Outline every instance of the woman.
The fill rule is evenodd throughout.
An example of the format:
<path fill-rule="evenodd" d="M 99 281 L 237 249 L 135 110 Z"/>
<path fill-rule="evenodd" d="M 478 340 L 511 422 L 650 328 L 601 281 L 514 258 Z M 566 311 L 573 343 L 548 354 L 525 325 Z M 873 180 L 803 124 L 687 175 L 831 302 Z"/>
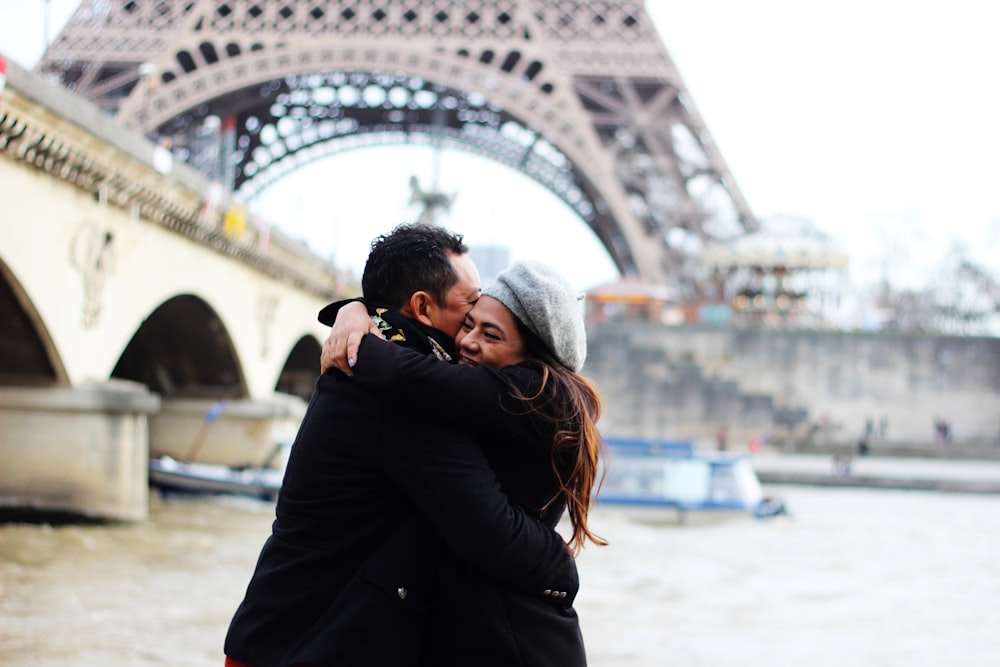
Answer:
<path fill-rule="evenodd" d="M 586 355 L 586 338 L 578 300 L 569 282 L 541 261 L 521 261 L 501 273 L 472 309 L 455 340 L 461 356 L 459 365 L 439 364 L 436 359 L 396 346 L 383 345 L 377 349 L 364 343 L 353 371 L 356 381 L 375 390 L 405 396 L 481 435 L 488 454 L 506 469 L 524 472 L 524 477 L 510 478 L 496 471 L 511 500 L 556 524 L 567 509 L 572 527 L 571 547 L 576 554 L 587 539 L 601 545 L 606 543 L 588 528 L 587 517 L 596 481 L 602 442 L 595 426 L 602 406 L 594 384 L 578 374 Z"/>
<path fill-rule="evenodd" d="M 452 365 L 370 336 L 364 336 L 352 374 L 357 382 L 392 399 L 404 399 L 473 433 L 489 458 L 501 486 L 510 500 L 554 527 L 567 512 L 572 530 L 568 547 L 577 554 L 587 540 L 603 546 L 606 542 L 588 526 L 588 515 L 598 477 L 598 462 L 604 446 L 595 426 L 602 406 L 594 384 L 578 374 L 586 355 L 586 338 L 578 298 L 566 279 L 543 263 L 526 261 L 513 264 L 487 288 L 466 319 L 456 339 L 460 361 Z M 503 600 L 511 622 L 511 633 L 519 643 L 539 636 L 537 643 L 519 649 L 530 655 L 545 655 L 554 664 L 585 665 L 585 656 L 575 612 L 567 605 L 564 622 L 553 624 L 551 632 L 519 631 L 517 624 L 533 617 L 528 607 L 538 603 L 511 596 Z M 461 640 L 453 635 L 447 641 Z M 460 638 L 471 643 L 475 638 Z"/>

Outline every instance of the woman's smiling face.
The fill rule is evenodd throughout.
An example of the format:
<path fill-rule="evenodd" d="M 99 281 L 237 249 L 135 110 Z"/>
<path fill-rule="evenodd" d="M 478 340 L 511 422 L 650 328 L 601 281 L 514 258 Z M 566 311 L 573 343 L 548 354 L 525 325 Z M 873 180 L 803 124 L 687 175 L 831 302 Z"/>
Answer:
<path fill-rule="evenodd" d="M 468 365 L 483 365 L 493 368 L 500 368 L 521 362 L 527 358 L 524 347 L 524 342 L 518 330 L 514 316 L 500 301 L 488 296 L 482 296 L 469 313 L 456 337 L 456 342 L 460 357 L 459 361 Z"/>

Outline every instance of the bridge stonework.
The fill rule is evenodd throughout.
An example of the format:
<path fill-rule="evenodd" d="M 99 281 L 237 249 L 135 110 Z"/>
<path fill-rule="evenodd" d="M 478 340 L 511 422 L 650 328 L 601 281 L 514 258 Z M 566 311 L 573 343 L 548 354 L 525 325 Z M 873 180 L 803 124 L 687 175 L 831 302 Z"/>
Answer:
<path fill-rule="evenodd" d="M 303 403 L 283 393 L 307 397 L 318 368 L 319 342 L 327 335 L 315 313 L 334 298 L 357 294 L 358 285 L 343 281 L 331 265 L 281 234 L 250 230 L 225 232 L 223 219 L 234 203 L 214 195 L 210 181 L 166 155 L 89 104 L 9 62 L 7 86 L 0 104 L 0 312 L 4 319 L 0 355 L 0 505 L 26 499 L 40 507 L 133 518 L 145 512 L 146 461 L 149 451 L 183 457 L 197 444 L 201 461 L 254 462 L 273 448 L 275 422 L 298 423 Z M 208 407 L 225 399 L 223 415 L 204 433 Z"/>
<path fill-rule="evenodd" d="M 249 197 L 278 177 L 321 156 L 378 142 L 429 143 L 471 151 L 520 171 L 563 199 L 593 230 L 623 273 L 696 291 L 703 277 L 690 257 L 701 242 L 734 238 L 758 226 L 640 0 L 458 0 L 385 2 L 369 0 L 196 0 L 189 2 L 138 0 L 85 0 L 36 67 L 132 126 L 170 143 L 174 152 Z M 206 136 L 215 131 L 223 152 L 206 150 Z"/>

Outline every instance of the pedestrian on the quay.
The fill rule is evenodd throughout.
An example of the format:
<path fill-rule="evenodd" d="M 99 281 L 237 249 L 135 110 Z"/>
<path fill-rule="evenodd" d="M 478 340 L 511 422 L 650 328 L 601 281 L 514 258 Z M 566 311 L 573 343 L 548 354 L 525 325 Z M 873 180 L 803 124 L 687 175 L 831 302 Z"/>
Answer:
<path fill-rule="evenodd" d="M 456 339 L 460 363 L 448 364 L 368 335 L 361 339 L 357 353 L 345 348 L 324 351 L 324 363 L 352 364 L 355 380 L 388 400 L 402 398 L 437 419 L 449 421 L 471 433 L 484 448 L 503 489 L 513 502 L 554 527 L 568 510 L 572 533 L 570 544 L 576 553 L 588 541 L 607 544 L 588 527 L 588 515 L 598 475 L 598 461 L 604 446 L 595 426 L 602 406 L 594 384 L 579 374 L 586 355 L 586 336 L 578 296 L 563 276 L 541 262 L 517 262 L 500 274 L 469 313 Z M 585 653 L 577 618 L 571 606 L 554 606 L 509 589 L 497 589 L 472 562 L 452 561 L 444 574 L 441 604 L 430 612 L 426 652 L 432 664 L 547 665 L 585 665 Z M 355 324 L 339 321 L 333 331 L 366 330 L 368 313 L 356 303 L 344 316 Z M 517 654 L 494 659 L 484 657 L 486 646 L 518 646 Z M 496 610 L 468 602 L 497 596 L 501 603 L 502 615 L 493 615 Z"/>
<path fill-rule="evenodd" d="M 517 611 L 506 605 L 518 602 L 542 616 L 546 604 L 552 618 L 575 623 L 571 605 L 578 589 L 578 573 L 564 539 L 547 523 L 510 504 L 480 446 L 470 436 L 404 399 L 386 400 L 336 370 L 320 375 L 289 457 L 271 533 L 264 544 L 244 598 L 234 616 L 225 641 L 226 665 L 259 667 L 421 665 L 516 665 L 535 658 L 521 653 L 525 645 L 518 636 L 495 634 L 509 643 L 481 646 L 474 658 L 452 652 L 429 656 L 425 651 L 430 612 L 440 605 L 450 562 L 474 563 L 482 579 L 475 595 L 461 600 L 468 617 L 501 624 Z M 366 302 L 376 309 L 391 341 L 452 361 L 456 356 L 453 339 L 480 294 L 479 276 L 461 237 L 436 226 L 404 225 L 375 240 L 361 281 Z M 583 665 L 575 654 L 565 661 L 553 655 L 535 665 Z"/>

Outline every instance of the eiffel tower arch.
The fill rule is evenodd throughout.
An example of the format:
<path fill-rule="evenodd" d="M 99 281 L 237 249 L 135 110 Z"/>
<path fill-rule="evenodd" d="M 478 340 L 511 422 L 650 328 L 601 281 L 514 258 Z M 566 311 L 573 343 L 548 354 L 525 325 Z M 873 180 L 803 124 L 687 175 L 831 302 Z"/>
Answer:
<path fill-rule="evenodd" d="M 35 68 L 114 114 L 121 122 L 171 146 L 175 154 L 248 198 L 304 164 L 338 152 L 381 144 L 424 143 L 469 151 L 518 170 L 560 197 L 595 232 L 623 274 L 697 290 L 701 278 L 696 249 L 706 242 L 732 239 L 757 228 L 756 222 L 640 0 L 84 0 Z"/>

